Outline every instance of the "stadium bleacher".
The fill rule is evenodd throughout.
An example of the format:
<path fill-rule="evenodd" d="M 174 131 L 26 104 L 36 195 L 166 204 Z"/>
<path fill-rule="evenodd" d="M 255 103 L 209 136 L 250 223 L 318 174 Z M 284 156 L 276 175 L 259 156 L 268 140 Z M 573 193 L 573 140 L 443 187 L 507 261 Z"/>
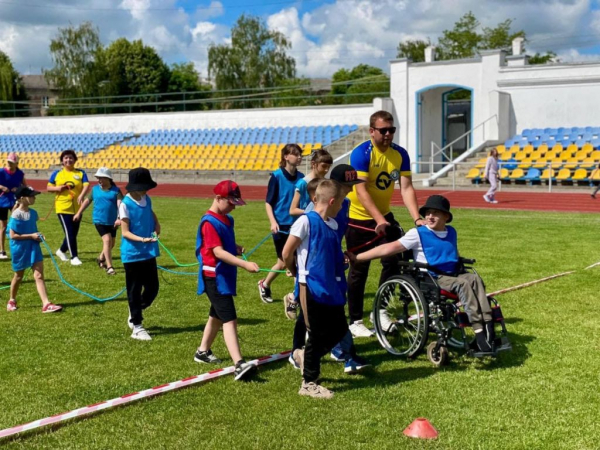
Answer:
<path fill-rule="evenodd" d="M 74 149 L 79 156 L 78 167 L 89 169 L 105 166 L 115 169 L 128 169 L 141 166 L 151 169 L 174 170 L 274 170 L 278 166 L 281 146 L 292 141 L 301 145 L 306 156 L 316 149 L 325 147 L 357 130 L 357 125 L 332 126 L 276 127 L 225 129 L 157 130 L 136 137 L 131 133 L 60 134 L 0 136 L 0 154 L 4 158 L 9 151 L 16 151 L 21 157 L 20 166 L 25 169 L 45 169 L 57 164 L 60 152 L 66 149 Z"/>
<path fill-rule="evenodd" d="M 522 182 L 531 184 L 538 183 L 560 182 L 562 184 L 586 184 L 600 180 L 600 173 L 592 171 L 600 164 L 600 127 L 588 127 L 556 128 L 546 128 L 524 129 L 521 134 L 517 134 L 503 144 L 496 147 L 499 157 L 500 172 L 498 177 L 504 182 Z M 481 182 L 487 158 L 481 158 L 465 177 L 475 183 Z"/>

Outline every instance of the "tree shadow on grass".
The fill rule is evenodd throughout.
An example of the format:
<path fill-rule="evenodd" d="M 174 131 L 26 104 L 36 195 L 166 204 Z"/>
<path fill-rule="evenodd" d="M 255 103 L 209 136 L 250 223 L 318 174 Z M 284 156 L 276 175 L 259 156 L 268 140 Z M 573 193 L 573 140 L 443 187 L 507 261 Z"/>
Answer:
<path fill-rule="evenodd" d="M 88 306 L 93 304 L 97 304 L 104 305 L 108 303 L 119 302 L 127 302 L 126 293 L 122 293 L 122 297 L 118 297 L 114 299 L 106 301 L 99 301 L 91 299 L 86 297 L 88 299 L 83 301 L 71 303 L 65 302 L 67 303 L 63 303 L 57 300 L 58 303 L 62 304 L 65 308 L 69 308 L 83 306 Z M 80 295 L 82 294 L 77 294 Z"/>
<path fill-rule="evenodd" d="M 203 330 L 203 327 L 200 325 L 194 325 L 196 326 L 178 327 L 160 326 L 156 326 L 148 327 L 147 329 L 151 334 L 160 335 L 166 335 L 186 333 L 197 333 Z"/>

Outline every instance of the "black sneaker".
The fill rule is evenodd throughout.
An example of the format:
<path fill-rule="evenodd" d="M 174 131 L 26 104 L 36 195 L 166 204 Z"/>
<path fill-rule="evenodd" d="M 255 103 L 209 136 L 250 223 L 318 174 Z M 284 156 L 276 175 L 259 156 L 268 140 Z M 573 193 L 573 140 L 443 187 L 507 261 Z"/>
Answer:
<path fill-rule="evenodd" d="M 248 378 L 256 372 L 257 368 L 255 364 L 248 363 L 242 359 L 236 363 L 234 373 L 234 380 L 238 381 L 242 379 Z"/>
<path fill-rule="evenodd" d="M 273 301 L 272 297 L 271 290 L 270 288 L 264 285 L 264 279 L 258 282 L 258 288 L 261 299 L 264 303 L 272 303 Z"/>
<path fill-rule="evenodd" d="M 484 353 L 491 353 L 492 349 L 487 340 L 485 329 L 480 332 L 475 334 L 477 345 L 480 351 Z"/>
<path fill-rule="evenodd" d="M 223 362 L 213 354 L 212 350 L 208 349 L 210 350 L 205 351 L 201 351 L 199 350 L 195 353 L 194 360 L 195 362 L 213 364 L 217 364 Z"/>

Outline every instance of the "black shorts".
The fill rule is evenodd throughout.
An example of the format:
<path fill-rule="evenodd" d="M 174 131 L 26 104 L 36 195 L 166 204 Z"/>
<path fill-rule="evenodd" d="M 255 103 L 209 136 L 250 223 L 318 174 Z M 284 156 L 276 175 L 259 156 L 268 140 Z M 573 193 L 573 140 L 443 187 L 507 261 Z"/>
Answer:
<path fill-rule="evenodd" d="M 292 226 L 285 226 L 281 225 L 279 229 L 285 233 L 279 232 L 273 235 L 273 240 L 275 247 L 276 252 L 278 259 L 283 260 L 282 253 L 285 245 L 289 236 L 289 232 Z"/>
<path fill-rule="evenodd" d="M 236 311 L 233 296 L 220 294 L 217 289 L 216 278 L 203 276 L 203 278 L 205 285 L 205 292 L 207 295 L 211 304 L 211 307 L 209 312 L 209 316 L 217 319 L 225 323 L 233 321 L 237 319 Z"/>
<path fill-rule="evenodd" d="M 9 213 L 10 212 L 12 208 L 0 208 L 0 220 L 5 221 L 9 220 L 8 219 Z"/>
<path fill-rule="evenodd" d="M 113 238 L 116 237 L 116 229 L 113 225 L 94 224 L 96 229 L 101 237 L 107 234 L 110 234 Z"/>

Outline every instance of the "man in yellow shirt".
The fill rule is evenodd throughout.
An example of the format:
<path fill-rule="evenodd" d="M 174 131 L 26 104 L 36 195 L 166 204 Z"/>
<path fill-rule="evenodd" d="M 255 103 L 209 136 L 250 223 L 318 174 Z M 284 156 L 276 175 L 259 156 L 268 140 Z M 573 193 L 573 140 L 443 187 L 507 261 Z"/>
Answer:
<path fill-rule="evenodd" d="M 78 257 L 77 241 L 77 237 L 80 225 L 80 221 L 75 221 L 74 218 L 89 189 L 89 182 L 86 174 L 83 170 L 77 169 L 74 166 L 77 160 L 77 154 L 72 150 L 64 150 L 59 157 L 63 168 L 52 173 L 47 186 L 48 192 L 56 192 L 55 209 L 65 235 L 62 245 L 55 254 L 63 261 L 69 261 L 66 252 L 69 251 L 71 257 L 70 261 L 73 266 L 83 264 Z"/>
<path fill-rule="evenodd" d="M 362 246 L 372 240 L 376 235 L 385 233 L 387 227 L 397 223 L 391 211 L 391 202 L 395 183 L 399 182 L 404 203 L 416 225 L 424 224 L 419 215 L 416 194 L 412 182 L 410 159 L 405 149 L 392 142 L 396 129 L 392 115 L 386 111 L 378 111 L 370 117 L 370 130 L 371 139 L 358 145 L 351 153 L 350 164 L 357 170 L 358 178 L 366 182 L 357 184 L 348 196 L 351 201 L 349 225 L 346 236 L 347 248 L 351 249 Z M 373 334 L 363 323 L 364 301 L 364 293 L 370 265 L 369 261 L 351 265 L 348 276 L 348 298 L 350 321 L 350 330 L 354 337 L 367 337 Z M 398 256 L 381 259 L 382 267 L 380 285 L 391 276 L 399 274 Z M 354 253 L 361 253 L 388 241 L 383 237 L 370 245 L 362 247 Z M 364 230 L 364 228 L 373 229 L 373 233 Z"/>

